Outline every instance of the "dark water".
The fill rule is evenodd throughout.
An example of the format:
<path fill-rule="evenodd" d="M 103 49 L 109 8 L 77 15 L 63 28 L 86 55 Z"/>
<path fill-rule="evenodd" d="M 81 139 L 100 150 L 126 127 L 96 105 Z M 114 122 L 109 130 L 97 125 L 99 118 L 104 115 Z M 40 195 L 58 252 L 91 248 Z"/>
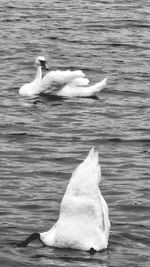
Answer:
<path fill-rule="evenodd" d="M 149 80 L 150 36 L 150 1 L 95 0 L 91 1 L 81 0 L 72 1 L 52 0 L 24 0 L 0 0 L 0 6 L 0 142 L 1 155 L 0 160 L 0 216 L 0 266 L 99 266 L 103 267 L 140 266 L 148 267 L 150 262 L 150 216 L 149 199 L 150 179 L 150 84 Z M 50 248 L 44 248 L 37 242 L 24 249 L 16 247 L 17 242 L 23 239 L 29 234 L 36 231 L 46 231 L 53 225 L 59 214 L 59 206 L 73 169 L 85 158 L 89 149 L 94 146 L 99 152 L 103 178 L 101 186 L 101 191 L 109 206 L 111 225 L 112 223 L 108 249 L 91 256 L 85 252 Z M 18 96 L 18 90 L 21 85 L 32 80 L 35 74 L 34 61 L 37 55 L 42 55 L 46 57 L 51 70 L 60 69 L 82 69 L 93 84 L 108 76 L 108 85 L 101 93 L 98 99 L 54 99 L 42 97 L 35 102 Z"/>

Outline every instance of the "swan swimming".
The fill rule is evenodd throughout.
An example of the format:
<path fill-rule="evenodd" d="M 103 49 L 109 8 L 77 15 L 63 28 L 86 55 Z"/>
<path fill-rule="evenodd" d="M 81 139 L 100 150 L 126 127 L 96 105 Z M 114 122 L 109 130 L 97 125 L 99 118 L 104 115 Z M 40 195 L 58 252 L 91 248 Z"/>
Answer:
<path fill-rule="evenodd" d="M 101 193 L 99 188 L 99 184 L 101 179 L 101 170 L 99 164 L 98 153 L 94 152 L 94 148 L 92 148 L 89 153 L 85 160 L 77 167 L 73 173 L 61 203 L 59 217 L 57 221 L 50 230 L 42 233 L 34 233 L 30 235 L 27 239 L 19 244 L 20 247 L 26 247 L 32 240 L 39 239 L 44 245 L 49 246 L 61 248 L 69 248 L 87 251 L 91 253 L 91 254 L 101 250 L 107 248 L 110 228 L 110 224 L 108 212 L 108 207 Z"/>
<path fill-rule="evenodd" d="M 47 67 L 45 58 L 42 56 L 38 56 L 35 61 L 36 69 L 37 67 L 37 72 L 34 80 L 30 83 L 28 83 L 22 86 L 19 90 L 19 94 L 23 96 L 33 96 L 38 95 L 41 93 L 53 93 L 59 96 L 66 97 L 89 97 L 94 95 L 101 91 L 103 89 L 107 82 L 107 78 L 106 78 L 92 86 L 87 86 L 89 82 L 89 81 L 86 77 L 85 79 L 85 74 L 80 70 L 72 71 L 68 70 L 64 71 L 56 70 L 58 71 L 51 71 L 47 73 L 43 78 L 42 75 L 42 69 L 48 70 L 48 67 Z"/>

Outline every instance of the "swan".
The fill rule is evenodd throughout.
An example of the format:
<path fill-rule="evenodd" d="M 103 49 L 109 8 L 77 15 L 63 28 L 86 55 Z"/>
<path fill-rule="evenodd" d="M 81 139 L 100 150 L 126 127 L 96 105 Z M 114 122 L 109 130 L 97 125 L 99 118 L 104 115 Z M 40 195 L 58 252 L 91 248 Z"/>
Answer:
<path fill-rule="evenodd" d="M 103 89 L 107 82 L 107 78 L 103 79 L 102 81 L 95 84 L 91 86 L 87 86 L 89 82 L 89 81 L 86 77 L 85 79 L 85 74 L 80 70 L 72 71 L 68 70 L 64 71 L 56 70 L 58 71 L 49 71 L 43 78 L 42 75 L 42 69 L 48 70 L 48 67 L 47 67 L 45 58 L 42 56 L 38 56 L 35 61 L 36 69 L 37 67 L 37 72 L 34 80 L 30 83 L 28 83 L 22 86 L 19 90 L 19 94 L 23 96 L 33 96 L 38 95 L 42 93 L 52 93 L 62 97 L 89 97 L 94 95 L 101 91 Z"/>
<path fill-rule="evenodd" d="M 61 203 L 60 209 L 60 213 L 59 217 L 57 221 L 50 230 L 42 233 L 34 233 L 30 235 L 27 239 L 19 244 L 20 247 L 26 247 L 32 240 L 39 239 L 44 245 L 49 246 L 61 248 L 69 248 L 87 251 L 92 254 L 103 249 L 107 248 L 110 228 L 110 224 L 108 212 L 108 207 L 101 193 L 99 188 L 99 184 L 101 179 L 101 172 L 99 164 L 98 153 L 94 151 L 93 147 L 89 152 L 89 153 L 85 160 L 77 167 L 73 173 Z"/>

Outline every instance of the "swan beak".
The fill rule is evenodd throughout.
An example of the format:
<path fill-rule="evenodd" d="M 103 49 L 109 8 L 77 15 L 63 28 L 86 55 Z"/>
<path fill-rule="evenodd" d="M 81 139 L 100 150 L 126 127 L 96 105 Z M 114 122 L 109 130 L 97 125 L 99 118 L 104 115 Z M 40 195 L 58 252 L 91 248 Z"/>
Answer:
<path fill-rule="evenodd" d="M 47 70 L 49 70 L 49 67 L 47 66 L 45 61 L 44 60 L 40 60 L 40 62 L 42 69 Z"/>
<path fill-rule="evenodd" d="M 43 69 L 48 70 L 49 70 L 49 68 L 45 63 L 45 67 L 44 65 Z"/>

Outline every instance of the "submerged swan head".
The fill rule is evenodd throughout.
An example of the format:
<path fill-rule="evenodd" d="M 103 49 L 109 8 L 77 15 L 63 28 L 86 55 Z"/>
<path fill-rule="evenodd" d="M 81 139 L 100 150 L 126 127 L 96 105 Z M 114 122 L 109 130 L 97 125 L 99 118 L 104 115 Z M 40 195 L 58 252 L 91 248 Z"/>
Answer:
<path fill-rule="evenodd" d="M 46 66 L 46 61 L 45 57 L 41 56 L 38 56 L 35 61 L 35 65 L 38 67 L 39 66 L 43 69 L 48 70 L 49 69 L 47 65 Z"/>

